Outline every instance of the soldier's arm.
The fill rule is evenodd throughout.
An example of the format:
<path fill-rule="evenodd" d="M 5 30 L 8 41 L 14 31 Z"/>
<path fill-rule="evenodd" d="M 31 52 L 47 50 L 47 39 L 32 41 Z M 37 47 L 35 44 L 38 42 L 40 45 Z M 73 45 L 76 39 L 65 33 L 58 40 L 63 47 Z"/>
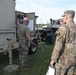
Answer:
<path fill-rule="evenodd" d="M 26 32 L 26 36 L 27 40 L 31 43 L 29 44 L 33 44 L 30 34 L 30 31 L 28 27 L 27 26 Z"/>
<path fill-rule="evenodd" d="M 61 51 L 63 47 L 65 40 L 66 30 L 64 26 L 61 26 L 58 30 L 56 40 L 54 48 L 52 53 L 51 60 L 55 61 L 56 63 L 59 57 L 59 54 Z"/>
<path fill-rule="evenodd" d="M 33 44 L 32 40 L 29 34 L 26 34 L 26 37 L 28 41 L 32 44 Z"/>

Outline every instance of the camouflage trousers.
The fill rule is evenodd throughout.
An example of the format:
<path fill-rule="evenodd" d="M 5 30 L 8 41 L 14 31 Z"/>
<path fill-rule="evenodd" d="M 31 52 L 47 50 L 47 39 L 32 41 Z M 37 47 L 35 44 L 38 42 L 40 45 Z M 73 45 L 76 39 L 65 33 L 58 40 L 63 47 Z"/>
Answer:
<path fill-rule="evenodd" d="M 28 53 L 29 49 L 28 51 L 28 46 L 24 43 L 26 42 L 21 42 L 23 41 L 19 42 L 19 61 L 20 67 L 24 69 L 25 68 L 27 67 L 27 63 Z"/>
<path fill-rule="evenodd" d="M 56 62 L 55 68 L 56 66 L 56 71 L 55 75 L 74 75 L 75 67 L 75 62 L 72 61 L 74 60 L 73 57 L 71 62 L 69 59 L 70 59 L 72 58 L 67 59 L 66 57 L 65 59 L 63 58 L 64 59 L 60 58 L 58 62 L 57 64 Z"/>

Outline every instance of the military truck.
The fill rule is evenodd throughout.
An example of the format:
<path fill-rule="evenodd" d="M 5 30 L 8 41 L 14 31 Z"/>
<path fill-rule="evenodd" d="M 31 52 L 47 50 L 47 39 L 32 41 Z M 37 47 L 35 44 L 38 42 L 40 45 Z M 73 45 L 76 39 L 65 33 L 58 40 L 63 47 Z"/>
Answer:
<path fill-rule="evenodd" d="M 0 0 L 0 52 L 3 52 L 4 54 L 7 53 L 8 47 L 8 43 L 7 39 L 10 39 L 11 37 L 12 41 L 12 47 L 13 49 L 18 47 L 18 43 L 16 41 L 16 26 L 15 21 L 16 23 L 15 18 L 15 0 Z"/>
<path fill-rule="evenodd" d="M 44 25 L 41 31 L 40 29 L 40 36 L 42 41 L 46 42 L 46 44 L 54 44 L 55 43 L 56 35 L 55 31 L 56 33 L 56 31 L 60 26 L 59 20 L 61 19 L 56 20 L 52 19 L 50 19 L 50 24 L 47 24 L 45 27 Z"/>
<path fill-rule="evenodd" d="M 19 45 L 18 45 L 18 42 L 17 42 L 17 32 L 16 31 L 17 31 L 17 14 L 15 10 L 15 5 L 16 5 L 15 0 L 0 0 L 0 53 L 3 52 L 5 54 L 7 53 L 8 50 L 8 39 L 12 39 L 12 49 L 18 48 Z M 32 48 L 32 46 L 31 45 L 29 45 L 29 49 L 30 49 L 29 51 L 30 51 L 30 53 L 33 53 L 37 51 L 37 43 L 36 43 L 36 47 L 35 48 Z M 34 39 L 33 41 L 35 41 Z M 35 26 L 35 25 L 34 25 Z M 37 42 L 37 41 L 36 41 Z"/>

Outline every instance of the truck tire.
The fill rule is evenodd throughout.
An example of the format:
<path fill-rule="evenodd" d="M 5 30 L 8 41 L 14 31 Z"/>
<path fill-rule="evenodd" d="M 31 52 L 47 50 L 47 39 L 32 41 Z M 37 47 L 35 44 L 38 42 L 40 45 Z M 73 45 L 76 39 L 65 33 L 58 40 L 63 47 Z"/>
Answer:
<path fill-rule="evenodd" d="M 56 36 L 54 33 L 52 36 L 51 42 L 53 43 L 51 44 L 55 44 Z"/>
<path fill-rule="evenodd" d="M 37 39 L 33 39 L 33 41 L 32 39 L 33 43 L 37 46 L 33 47 L 32 46 L 31 44 L 29 48 L 29 53 L 32 54 L 36 52 L 38 47 L 38 43 Z"/>

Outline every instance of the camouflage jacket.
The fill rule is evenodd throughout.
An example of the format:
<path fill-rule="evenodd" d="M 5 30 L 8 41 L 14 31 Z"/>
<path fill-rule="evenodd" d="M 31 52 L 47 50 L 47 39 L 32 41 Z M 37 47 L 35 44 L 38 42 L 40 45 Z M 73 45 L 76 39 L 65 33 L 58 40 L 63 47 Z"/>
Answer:
<path fill-rule="evenodd" d="M 25 43 L 25 41 L 27 45 L 28 43 L 28 41 L 26 37 L 26 34 L 29 34 L 30 36 L 30 30 L 26 25 L 20 24 L 19 26 L 18 24 L 17 32 L 19 40 L 19 42 Z"/>
<path fill-rule="evenodd" d="M 62 56 L 63 55 L 68 56 L 74 55 L 72 56 L 76 55 L 76 49 L 75 51 L 76 43 L 76 26 L 74 22 L 69 22 L 71 23 L 65 24 L 61 26 L 60 27 L 57 31 L 57 33 L 56 31 L 57 35 L 55 45 L 52 53 L 51 60 L 54 60 L 56 63 L 57 61 L 60 57 L 60 52 Z"/>

